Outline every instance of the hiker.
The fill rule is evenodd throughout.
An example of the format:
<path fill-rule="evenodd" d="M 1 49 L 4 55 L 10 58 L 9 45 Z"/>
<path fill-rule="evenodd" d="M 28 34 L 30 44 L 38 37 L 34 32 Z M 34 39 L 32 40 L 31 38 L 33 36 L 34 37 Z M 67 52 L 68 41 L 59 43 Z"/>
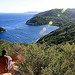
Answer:
<path fill-rule="evenodd" d="M 8 73 L 9 72 L 12 60 L 13 59 L 9 56 L 7 56 L 7 51 L 6 50 L 2 50 L 2 56 L 0 56 L 0 75 L 3 73 Z"/>

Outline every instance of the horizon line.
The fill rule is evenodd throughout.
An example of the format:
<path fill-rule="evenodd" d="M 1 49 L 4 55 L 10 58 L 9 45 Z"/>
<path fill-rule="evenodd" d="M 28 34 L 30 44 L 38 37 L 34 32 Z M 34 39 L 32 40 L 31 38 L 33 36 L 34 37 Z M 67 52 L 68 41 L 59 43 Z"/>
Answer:
<path fill-rule="evenodd" d="M 13 12 L 14 11 L 10 12 L 12 11 L 6 12 L 8 11 L 2 12 L 4 11 L 0 11 L 0 13 L 27 13 L 32 12 L 30 13 L 35 12 L 42 12 L 47 11 L 49 10 L 46 10 L 42 11 L 27 11 L 23 12 L 25 11 L 21 12 L 15 12 L 17 11 Z M 66 9 L 64 8 L 53 8 L 56 9 Z M 75 9 L 75 8 L 65 8 L 68 9 Z M 51 10 L 53 9 L 48 9 Z"/>

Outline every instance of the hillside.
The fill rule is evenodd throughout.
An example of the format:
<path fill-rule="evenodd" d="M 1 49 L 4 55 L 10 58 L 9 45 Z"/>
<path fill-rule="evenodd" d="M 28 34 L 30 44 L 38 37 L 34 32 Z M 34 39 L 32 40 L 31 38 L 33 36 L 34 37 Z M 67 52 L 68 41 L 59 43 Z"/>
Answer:
<path fill-rule="evenodd" d="M 2 32 L 7 31 L 1 27 L 0 28 L 0 32 Z"/>
<path fill-rule="evenodd" d="M 75 44 L 75 24 L 71 24 L 73 23 L 69 24 L 68 22 L 68 24 L 62 27 L 61 27 L 58 29 L 46 35 L 38 40 L 37 43 L 41 43 L 42 45 L 43 42 L 47 42 L 48 45 L 57 44 L 59 44 L 67 41 L 72 42 L 74 42 Z"/>
<path fill-rule="evenodd" d="M 40 25 L 45 25 L 49 24 L 50 21 L 53 21 L 53 25 L 59 26 L 63 26 L 66 22 L 74 22 L 75 18 L 75 9 L 65 9 L 67 10 L 63 9 L 54 9 L 47 11 L 39 13 L 40 14 L 37 14 L 32 18 L 25 23 L 29 25 L 35 25 L 33 26 Z"/>

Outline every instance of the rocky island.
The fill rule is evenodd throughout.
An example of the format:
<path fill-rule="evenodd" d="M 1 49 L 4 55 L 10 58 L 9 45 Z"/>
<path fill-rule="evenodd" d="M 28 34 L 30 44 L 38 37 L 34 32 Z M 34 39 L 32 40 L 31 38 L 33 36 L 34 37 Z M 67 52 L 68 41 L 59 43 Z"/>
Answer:
<path fill-rule="evenodd" d="M 2 32 L 7 31 L 1 27 L 0 28 L 0 32 Z"/>

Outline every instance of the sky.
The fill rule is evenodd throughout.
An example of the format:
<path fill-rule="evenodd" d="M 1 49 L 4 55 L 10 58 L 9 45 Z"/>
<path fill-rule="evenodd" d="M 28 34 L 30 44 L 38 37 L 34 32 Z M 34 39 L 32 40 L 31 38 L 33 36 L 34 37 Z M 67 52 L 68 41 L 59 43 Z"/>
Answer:
<path fill-rule="evenodd" d="M 49 10 L 57 8 L 65 8 L 63 9 L 70 8 L 75 8 L 75 0 L 0 0 L 0 13 L 4 12 L 11 13 L 21 13 L 31 11 L 41 11 L 39 12 Z"/>

